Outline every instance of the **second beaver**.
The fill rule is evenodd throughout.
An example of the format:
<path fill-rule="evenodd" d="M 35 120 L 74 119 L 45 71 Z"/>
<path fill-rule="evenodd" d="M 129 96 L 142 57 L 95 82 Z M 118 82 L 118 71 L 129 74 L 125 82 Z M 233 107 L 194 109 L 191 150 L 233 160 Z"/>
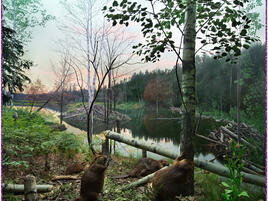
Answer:
<path fill-rule="evenodd" d="M 164 167 L 165 166 L 169 166 L 169 162 L 167 160 L 163 159 L 159 160 L 155 160 L 151 158 L 143 158 L 139 160 L 135 166 L 130 172 L 130 173 L 126 175 L 122 175 L 111 177 L 114 179 L 124 178 L 133 177 L 140 178 L 148 175 Z"/>

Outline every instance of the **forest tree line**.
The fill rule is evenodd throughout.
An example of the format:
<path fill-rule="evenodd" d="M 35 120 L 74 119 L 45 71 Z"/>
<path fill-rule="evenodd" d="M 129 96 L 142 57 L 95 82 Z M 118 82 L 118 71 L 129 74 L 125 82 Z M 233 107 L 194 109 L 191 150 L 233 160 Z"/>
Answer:
<path fill-rule="evenodd" d="M 101 90 L 96 102 L 105 102 L 107 98 L 107 94 L 111 93 L 110 97 L 113 110 L 118 103 L 135 102 L 144 102 L 150 105 L 158 105 L 164 107 L 169 107 L 173 106 L 177 107 L 181 107 L 181 100 L 176 75 L 175 77 L 175 67 L 172 69 L 158 70 L 135 73 L 128 79 L 121 80 L 120 83 L 114 85 L 108 90 L 105 85 Z M 206 55 L 196 57 L 197 77 L 196 76 L 197 85 L 197 104 L 200 112 L 207 111 L 215 111 L 230 114 L 235 118 L 237 86 L 237 64 L 232 64 L 222 59 L 215 60 L 213 57 Z M 240 63 L 241 63 L 241 89 L 240 106 L 244 116 L 249 119 L 255 119 L 254 126 L 262 130 L 265 124 L 265 45 L 259 43 L 254 45 L 249 49 L 242 52 Z M 79 102 L 83 101 L 80 89 L 74 84 L 66 88 L 64 94 L 64 104 Z M 38 93 L 38 95 L 33 92 L 32 94 L 16 94 L 15 99 L 28 100 L 32 102 L 44 101 L 48 97 L 48 93 Z M 84 98 L 85 103 L 88 97 L 87 90 L 83 90 Z M 53 102 L 59 102 L 59 96 L 54 94 Z M 181 80 L 181 68 L 178 68 L 179 79 Z"/>
<path fill-rule="evenodd" d="M 202 56 L 197 56 L 196 60 L 197 78 L 196 76 L 197 98 L 197 104 L 200 111 L 216 111 L 223 112 L 228 114 L 235 113 L 237 93 L 237 64 L 228 63 L 223 59 L 216 60 L 212 57 L 207 55 Z M 163 106 L 172 106 L 181 107 L 181 100 L 175 74 L 175 68 L 169 70 L 157 70 L 150 72 L 149 71 L 136 73 L 128 80 L 121 81 L 121 82 L 113 87 L 113 92 L 118 102 L 132 102 L 143 101 L 149 103 L 156 104 L 158 103 Z M 257 43 L 247 50 L 242 52 L 240 63 L 241 63 L 241 80 L 240 78 L 241 88 L 240 107 L 246 117 L 250 118 L 254 118 L 259 121 L 262 121 L 258 123 L 265 125 L 265 45 Z M 178 75 L 181 76 L 181 67 L 178 70 Z"/>

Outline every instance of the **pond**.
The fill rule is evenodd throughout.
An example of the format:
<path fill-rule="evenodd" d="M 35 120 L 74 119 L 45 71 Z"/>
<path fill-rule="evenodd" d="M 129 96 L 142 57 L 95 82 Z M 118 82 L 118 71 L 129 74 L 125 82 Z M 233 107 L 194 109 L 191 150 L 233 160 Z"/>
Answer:
<path fill-rule="evenodd" d="M 172 152 L 179 153 L 180 147 L 180 140 L 181 124 L 180 117 L 176 114 L 171 113 L 168 109 L 162 109 L 157 112 L 152 110 L 148 108 L 143 108 L 138 110 L 124 111 L 120 111 L 125 114 L 131 117 L 131 121 L 121 122 L 120 125 L 120 133 L 137 139 L 141 139 L 150 142 L 154 142 L 165 149 L 168 149 Z M 204 160 L 210 160 L 215 158 L 213 154 L 209 151 L 208 143 L 202 139 L 196 137 L 194 140 L 195 153 L 195 157 Z M 210 131 L 222 125 L 222 123 L 216 121 L 211 119 L 201 119 L 197 118 L 196 121 L 199 122 L 197 132 L 203 135 L 208 135 Z M 141 157 L 141 150 L 125 145 L 120 144 L 118 149 L 117 147 L 117 151 L 124 155 L 128 155 L 132 154 L 136 157 Z M 106 129 L 106 125 L 100 121 L 95 121 L 93 133 L 96 134 L 100 133 Z M 71 125 L 82 129 L 86 130 L 86 125 L 84 122 L 73 120 L 75 119 L 69 120 L 67 118 L 66 122 Z M 117 131 L 117 127 L 115 121 L 109 125 L 108 129 L 115 131 Z M 158 159 L 163 157 L 149 152 L 148 156 Z M 215 160 L 216 164 L 219 162 Z"/>

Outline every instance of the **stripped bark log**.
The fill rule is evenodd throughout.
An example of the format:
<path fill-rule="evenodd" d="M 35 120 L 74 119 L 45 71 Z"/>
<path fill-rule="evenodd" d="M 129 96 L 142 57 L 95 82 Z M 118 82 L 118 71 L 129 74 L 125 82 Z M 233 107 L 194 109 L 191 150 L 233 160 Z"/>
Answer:
<path fill-rule="evenodd" d="M 4 184 L 3 182 L 2 186 L 2 190 L 5 192 L 18 193 L 24 194 L 24 185 L 22 184 Z M 50 192 L 52 190 L 53 186 L 51 185 L 36 185 L 37 189 L 37 192 L 40 193 Z"/>
<path fill-rule="evenodd" d="M 264 172 L 265 171 L 265 167 L 262 166 L 258 164 L 251 162 L 252 161 L 243 160 L 243 163 L 247 165 L 247 166 L 251 168 L 255 171 L 258 172 Z"/>
<path fill-rule="evenodd" d="M 236 139 L 237 140 L 238 140 L 238 136 L 225 127 L 221 126 L 220 128 L 231 137 Z M 247 142 L 245 139 L 241 138 L 241 142 L 242 142 L 247 145 L 255 149 L 257 148 L 253 145 Z"/>
<path fill-rule="evenodd" d="M 203 135 L 195 134 L 195 136 L 196 136 L 203 139 L 213 143 L 215 143 L 219 144 L 223 146 L 227 146 L 226 145 L 222 143 L 217 141 L 204 136 Z"/>
<path fill-rule="evenodd" d="M 244 167 L 241 169 L 245 172 L 250 174 L 259 175 L 259 173 L 252 170 L 246 167 Z"/>
<path fill-rule="evenodd" d="M 111 131 L 104 131 L 106 138 L 111 139 L 142 149 L 173 159 L 175 159 L 178 155 L 178 154 L 170 152 L 166 149 L 160 148 L 157 144 L 153 143 L 148 143 L 144 141 L 138 140 L 135 139 L 130 137 L 121 135 L 118 133 Z M 229 171 L 226 167 L 218 165 L 216 165 L 207 161 L 200 160 L 196 158 L 195 157 L 194 162 L 195 166 L 225 177 L 229 177 Z M 257 175 L 254 175 L 242 172 L 243 176 L 243 181 L 249 183 L 264 187 L 265 185 L 265 177 Z"/>
<path fill-rule="evenodd" d="M 57 175 L 59 176 L 55 176 L 51 179 L 52 181 L 59 180 L 77 180 L 80 178 L 76 175 L 77 176 L 71 175 Z"/>
<path fill-rule="evenodd" d="M 151 182 L 152 179 L 154 175 L 157 171 L 144 177 L 138 180 L 136 180 L 136 181 L 126 185 L 122 187 L 121 186 L 121 190 L 125 190 L 135 187 L 140 186 L 147 183 Z M 161 169 L 160 170 L 167 168 L 169 166 L 166 166 Z"/>

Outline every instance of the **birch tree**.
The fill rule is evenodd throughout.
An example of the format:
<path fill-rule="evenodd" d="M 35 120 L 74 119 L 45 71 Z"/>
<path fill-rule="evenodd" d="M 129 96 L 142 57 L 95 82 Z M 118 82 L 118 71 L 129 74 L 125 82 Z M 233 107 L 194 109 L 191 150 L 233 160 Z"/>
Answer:
<path fill-rule="evenodd" d="M 180 83 L 177 75 L 178 88 L 181 95 L 183 110 L 182 130 L 181 137 L 180 152 L 185 154 L 187 159 L 193 160 L 194 155 L 193 138 L 195 130 L 195 122 L 194 120 L 196 103 L 195 92 L 195 76 L 196 72 L 195 63 L 195 55 L 199 52 L 208 52 L 214 55 L 215 59 L 226 57 L 226 61 L 230 61 L 231 54 L 236 59 L 241 53 L 241 48 L 249 48 L 250 44 L 257 39 L 247 35 L 248 30 L 251 24 L 251 20 L 245 15 L 245 11 L 238 9 L 248 3 L 248 0 L 233 0 L 229 1 L 225 0 L 219 1 L 195 0 L 176 1 L 170 0 L 152 0 L 148 1 L 144 0 L 141 4 L 134 0 L 122 0 L 120 1 L 114 0 L 111 6 L 102 8 L 106 11 L 106 17 L 112 21 L 113 25 L 122 24 L 128 27 L 132 21 L 140 24 L 145 41 L 134 46 L 135 52 L 144 58 L 141 59 L 148 62 L 154 62 L 158 61 L 164 52 L 171 51 L 175 54 L 177 58 L 175 64 L 178 69 L 178 62 L 182 62 L 182 82 Z M 193 171 L 189 184 L 185 186 L 184 195 L 194 194 L 194 173 Z M 196 48 L 197 41 L 200 45 Z"/>
<path fill-rule="evenodd" d="M 100 2 L 95 1 L 91 0 L 79 0 L 74 3 L 70 1 L 63 1 L 61 2 L 67 14 L 65 20 L 60 28 L 62 30 L 66 33 L 69 39 L 67 45 L 71 45 L 73 50 L 71 54 L 72 54 L 72 63 L 77 67 L 85 67 L 87 70 L 87 79 L 88 101 L 88 106 L 86 112 L 90 111 L 88 123 L 88 127 L 90 138 L 93 132 L 93 112 L 88 108 L 94 107 L 93 100 L 95 95 L 96 87 L 96 82 L 98 71 L 100 67 L 101 63 L 101 55 L 104 37 L 109 31 L 109 27 L 106 26 L 103 19 L 99 14 L 100 8 Z"/>
<path fill-rule="evenodd" d="M 6 22 L 8 27 L 13 29 L 16 33 L 17 39 L 23 42 L 24 43 L 26 43 L 30 41 L 32 37 L 32 31 L 33 27 L 40 26 L 45 26 L 45 25 L 49 20 L 53 20 L 54 18 L 53 16 L 48 14 L 46 10 L 44 9 L 42 4 L 40 0 L 5 0 L 4 2 L 5 12 L 3 13 L 3 17 Z"/>
<path fill-rule="evenodd" d="M 117 40 L 111 40 L 110 36 L 116 30 L 112 30 L 112 26 L 106 22 L 103 15 L 100 11 L 103 6 L 103 1 L 83 0 L 79 0 L 72 4 L 71 1 L 64 1 L 62 4 L 67 14 L 65 20 L 60 28 L 65 32 L 69 42 L 66 44 L 71 47 L 73 51 L 71 52 L 72 56 L 72 66 L 76 69 L 76 73 L 81 82 L 80 72 L 82 72 L 81 66 L 87 69 L 87 81 L 86 81 L 88 93 L 88 99 L 87 108 L 85 108 L 88 117 L 87 120 L 88 140 L 90 145 L 93 132 L 93 114 L 94 102 L 97 96 L 98 90 L 104 82 L 106 77 L 110 74 L 112 70 L 121 66 L 126 63 L 122 59 L 123 47 L 118 46 L 120 41 L 117 35 Z M 82 86 L 83 82 L 79 84 Z"/>

